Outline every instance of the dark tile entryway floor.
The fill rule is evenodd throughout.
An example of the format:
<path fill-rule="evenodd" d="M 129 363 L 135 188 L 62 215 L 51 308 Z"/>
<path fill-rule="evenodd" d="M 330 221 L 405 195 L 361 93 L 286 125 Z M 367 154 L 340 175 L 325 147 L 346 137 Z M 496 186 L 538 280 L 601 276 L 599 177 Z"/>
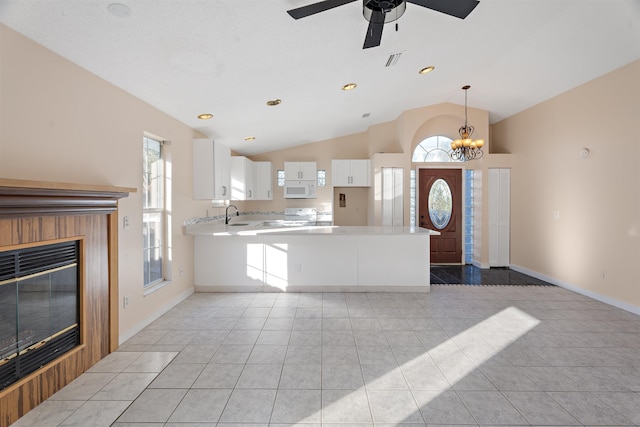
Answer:
<path fill-rule="evenodd" d="M 471 265 L 451 266 L 443 266 L 431 265 L 431 285 L 446 284 L 488 285 L 523 285 L 552 286 L 552 284 L 513 270 L 506 268 L 498 268 L 482 269 Z"/>

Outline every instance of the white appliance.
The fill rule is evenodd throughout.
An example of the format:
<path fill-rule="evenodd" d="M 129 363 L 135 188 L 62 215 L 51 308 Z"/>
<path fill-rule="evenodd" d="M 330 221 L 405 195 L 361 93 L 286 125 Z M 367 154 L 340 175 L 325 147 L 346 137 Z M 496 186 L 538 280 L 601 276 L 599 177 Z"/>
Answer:
<path fill-rule="evenodd" d="M 312 225 L 316 225 L 317 217 L 317 208 L 285 208 L 285 219 L 284 221 L 285 225 L 307 226 Z"/>
<path fill-rule="evenodd" d="M 285 181 L 284 192 L 284 198 L 316 198 L 316 180 L 302 180 L 300 181 Z"/>

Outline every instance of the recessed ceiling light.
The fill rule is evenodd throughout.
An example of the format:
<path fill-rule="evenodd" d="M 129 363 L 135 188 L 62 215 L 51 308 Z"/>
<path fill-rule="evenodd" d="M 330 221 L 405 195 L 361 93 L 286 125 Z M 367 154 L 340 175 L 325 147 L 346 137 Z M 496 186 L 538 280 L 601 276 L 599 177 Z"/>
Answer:
<path fill-rule="evenodd" d="M 118 3 L 112 3 L 107 6 L 107 8 L 108 12 L 114 16 L 122 18 L 127 17 L 131 15 L 131 11 L 130 7 L 124 4 Z"/>
<path fill-rule="evenodd" d="M 274 99 L 272 100 L 268 100 L 266 104 L 269 106 L 277 106 L 277 105 L 281 104 L 282 100 L 280 99 Z"/>
<path fill-rule="evenodd" d="M 342 90 L 348 91 L 351 90 L 355 89 L 357 86 L 357 84 L 355 83 L 350 83 L 342 86 Z"/>
<path fill-rule="evenodd" d="M 246 141 L 252 141 L 256 139 L 256 137 L 254 136 L 248 136 L 243 139 Z"/>
<path fill-rule="evenodd" d="M 208 113 L 198 114 L 197 118 L 203 120 L 208 120 L 214 117 L 213 114 Z"/>
<path fill-rule="evenodd" d="M 419 71 L 419 74 L 426 74 L 434 70 L 435 68 L 435 66 L 429 66 L 424 68 Z"/>

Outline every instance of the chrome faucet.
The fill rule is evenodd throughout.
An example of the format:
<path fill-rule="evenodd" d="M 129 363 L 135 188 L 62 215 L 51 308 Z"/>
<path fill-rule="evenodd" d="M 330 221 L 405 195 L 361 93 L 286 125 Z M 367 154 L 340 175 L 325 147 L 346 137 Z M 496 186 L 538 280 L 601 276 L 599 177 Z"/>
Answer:
<path fill-rule="evenodd" d="M 229 208 L 233 207 L 236 211 L 236 216 L 239 216 L 239 212 L 237 207 L 234 205 L 230 204 L 226 209 L 225 214 L 225 224 L 228 225 L 230 220 L 230 218 L 228 212 Z"/>

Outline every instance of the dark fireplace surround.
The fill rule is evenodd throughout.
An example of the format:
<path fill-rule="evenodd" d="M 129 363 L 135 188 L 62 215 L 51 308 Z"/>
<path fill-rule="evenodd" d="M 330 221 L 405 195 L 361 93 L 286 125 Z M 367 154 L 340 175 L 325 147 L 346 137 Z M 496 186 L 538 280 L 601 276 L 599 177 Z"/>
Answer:
<path fill-rule="evenodd" d="M 17 180 L 0 178 L 0 323 L 0 427 L 7 427 L 88 369 L 118 347 L 118 200 L 137 190 L 132 188 Z M 55 252 L 53 265 L 39 265 L 42 253 Z M 8 308 L 12 299 L 14 309 Z M 17 259 L 25 256 L 25 263 Z"/>

